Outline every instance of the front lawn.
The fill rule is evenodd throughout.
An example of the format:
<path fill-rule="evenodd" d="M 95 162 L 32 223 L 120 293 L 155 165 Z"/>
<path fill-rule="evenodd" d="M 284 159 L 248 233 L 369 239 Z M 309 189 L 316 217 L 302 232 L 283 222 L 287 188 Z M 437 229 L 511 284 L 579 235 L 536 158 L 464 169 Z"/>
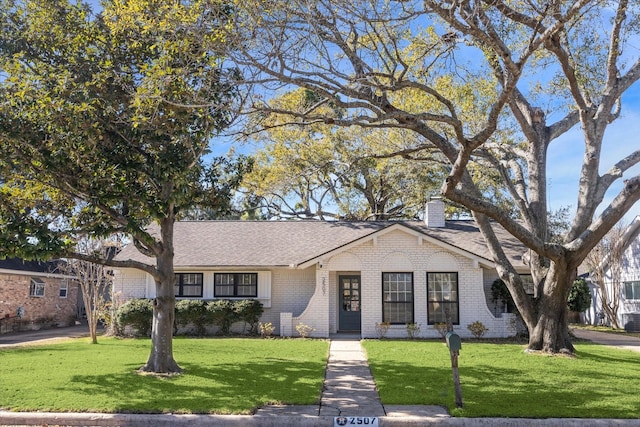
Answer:
<path fill-rule="evenodd" d="M 320 340 L 204 339 L 175 338 L 174 343 L 174 356 L 186 373 L 180 376 L 160 377 L 139 374 L 135 371 L 143 365 L 149 355 L 151 343 L 148 339 L 130 339 L 100 338 L 97 345 L 88 344 L 86 338 L 59 344 L 0 350 L 0 408 L 17 411 L 138 412 L 246 414 L 267 403 L 314 404 L 319 401 L 328 351 L 328 342 Z"/>
<path fill-rule="evenodd" d="M 522 344 L 490 344 L 465 341 L 460 352 L 459 367 L 464 405 L 462 410 L 456 410 L 449 350 L 444 343 L 433 341 L 403 341 L 369 340 L 363 342 L 383 404 L 417 404 L 440 405 L 448 408 L 455 416 L 472 417 L 522 417 L 545 418 L 549 417 L 578 418 L 640 418 L 640 395 L 637 388 L 640 383 L 640 353 L 606 347 L 589 343 L 576 343 L 577 357 L 551 356 L 524 353 Z"/>

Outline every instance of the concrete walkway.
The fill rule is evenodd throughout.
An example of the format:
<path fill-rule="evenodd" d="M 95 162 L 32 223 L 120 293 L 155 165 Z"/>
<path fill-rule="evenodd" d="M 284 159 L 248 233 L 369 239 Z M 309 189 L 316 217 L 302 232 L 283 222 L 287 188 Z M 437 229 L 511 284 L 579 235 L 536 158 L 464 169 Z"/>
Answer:
<path fill-rule="evenodd" d="M 327 417 L 331 418 L 336 417 L 389 417 L 420 420 L 435 418 L 449 417 L 445 408 L 437 406 L 418 405 L 414 406 L 404 405 L 393 405 L 383 406 L 380 400 L 378 392 L 359 338 L 339 337 L 331 338 L 328 362 L 326 368 L 320 405 L 306 406 L 271 405 L 258 409 L 255 416 L 266 417 L 272 416 L 297 415 Z"/>
<path fill-rule="evenodd" d="M 386 415 L 382 405 L 366 358 L 364 354 L 359 340 L 332 340 L 330 344 L 330 351 L 323 388 L 319 416 L 361 416 L 378 417 Z"/>

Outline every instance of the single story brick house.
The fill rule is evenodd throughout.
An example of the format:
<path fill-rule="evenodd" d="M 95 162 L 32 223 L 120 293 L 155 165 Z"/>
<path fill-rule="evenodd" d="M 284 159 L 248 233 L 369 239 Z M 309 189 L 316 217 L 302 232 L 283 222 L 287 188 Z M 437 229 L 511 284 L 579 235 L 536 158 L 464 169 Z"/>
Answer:
<path fill-rule="evenodd" d="M 0 260 L 0 333 L 4 333 L 19 330 L 38 329 L 51 326 L 66 326 L 73 325 L 78 316 L 80 295 L 78 284 L 57 271 L 58 262 L 45 262 L 27 261 L 15 259 Z"/>
<path fill-rule="evenodd" d="M 316 328 L 311 336 L 324 337 L 343 332 L 356 333 L 363 337 L 377 337 L 376 323 L 390 322 L 388 337 L 407 337 L 406 324 L 419 324 L 421 337 L 439 337 L 439 332 L 432 326 L 445 321 L 445 308 L 449 309 L 456 332 L 463 336 L 472 336 L 466 326 L 478 320 L 488 328 L 487 337 L 503 337 L 515 334 L 513 315 L 493 306 L 490 289 L 498 275 L 479 230 L 472 220 L 444 221 L 444 202 L 437 200 L 428 203 L 424 221 L 335 222 L 315 221 L 227 221 L 177 222 L 174 233 L 176 284 L 176 298 L 225 299 L 256 298 L 265 306 L 261 322 L 272 322 L 281 336 L 297 336 L 295 326 L 300 323 Z M 155 285 L 151 276 L 139 269 L 114 270 L 114 292 L 122 299 L 155 297 Z M 500 235 L 506 252 L 523 275 L 529 274 L 528 267 L 521 261 L 526 249 L 515 239 L 502 230 Z M 144 257 L 130 244 L 116 258 L 121 260 L 130 259 L 152 263 L 152 259 Z"/>

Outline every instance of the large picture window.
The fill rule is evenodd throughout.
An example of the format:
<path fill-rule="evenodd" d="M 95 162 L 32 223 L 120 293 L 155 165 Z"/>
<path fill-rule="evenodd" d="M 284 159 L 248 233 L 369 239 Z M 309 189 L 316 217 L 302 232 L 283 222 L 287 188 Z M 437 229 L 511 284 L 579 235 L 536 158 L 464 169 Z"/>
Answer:
<path fill-rule="evenodd" d="M 225 297 L 257 297 L 257 273 L 216 273 L 214 277 L 214 295 L 216 298 Z"/>
<path fill-rule="evenodd" d="M 458 283 L 458 273 L 454 272 L 436 272 L 427 274 L 427 298 L 428 324 L 431 325 L 438 323 L 445 323 L 447 319 L 447 311 L 450 316 L 452 324 L 459 325 L 459 306 Z"/>
<path fill-rule="evenodd" d="M 401 324 L 414 323 L 413 288 L 413 273 L 397 272 L 399 273 L 383 273 L 382 281 L 383 283 L 383 321 L 393 324 Z"/>
<path fill-rule="evenodd" d="M 175 273 L 176 280 L 174 288 L 176 297 L 203 297 L 203 273 Z"/>
<path fill-rule="evenodd" d="M 640 281 L 629 281 L 624 283 L 624 296 L 626 300 L 640 300 Z"/>

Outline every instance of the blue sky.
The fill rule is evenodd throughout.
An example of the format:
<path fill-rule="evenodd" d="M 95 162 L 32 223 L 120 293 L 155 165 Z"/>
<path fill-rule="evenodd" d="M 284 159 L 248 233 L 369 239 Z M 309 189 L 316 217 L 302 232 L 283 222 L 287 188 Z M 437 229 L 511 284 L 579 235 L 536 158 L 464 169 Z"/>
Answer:
<path fill-rule="evenodd" d="M 584 150 L 582 135 L 577 125 L 573 130 L 552 143 L 548 155 L 548 186 L 549 208 L 553 210 L 568 206 L 574 211 L 577 203 L 578 181 Z M 607 170 L 618 161 L 635 150 L 640 149 L 640 83 L 636 83 L 625 95 L 623 102 L 622 116 L 610 126 L 606 135 L 602 155 L 600 174 Z M 249 145 L 234 144 L 231 138 L 221 138 L 212 141 L 212 149 L 216 155 L 226 154 L 232 148 L 238 152 L 247 153 L 252 150 Z M 612 199 L 621 189 L 622 183 L 618 182 L 611 188 L 598 212 L 601 212 Z M 637 202 L 625 217 L 625 221 L 629 223 L 636 216 L 640 215 L 640 202 Z M 640 164 L 624 174 L 625 179 L 640 174 Z M 88 0 L 94 8 L 99 7 L 99 0 Z"/>
<path fill-rule="evenodd" d="M 577 202 L 579 173 L 581 168 L 584 150 L 583 138 L 580 129 L 577 125 L 573 130 L 554 141 L 550 147 L 548 155 L 548 191 L 550 209 L 554 210 L 566 206 L 570 206 L 574 212 Z M 618 161 L 636 150 L 640 149 L 640 89 L 640 83 L 635 84 L 624 99 L 622 114 L 618 120 L 609 126 L 606 134 L 602 152 L 600 172 L 602 174 Z M 622 188 L 622 180 L 619 181 L 608 192 L 603 205 L 598 209 L 599 214 Z M 625 217 L 626 224 L 632 221 L 635 216 L 640 215 L 640 202 L 637 202 Z M 623 179 L 635 176 L 640 173 L 640 164 L 624 173 Z"/>

